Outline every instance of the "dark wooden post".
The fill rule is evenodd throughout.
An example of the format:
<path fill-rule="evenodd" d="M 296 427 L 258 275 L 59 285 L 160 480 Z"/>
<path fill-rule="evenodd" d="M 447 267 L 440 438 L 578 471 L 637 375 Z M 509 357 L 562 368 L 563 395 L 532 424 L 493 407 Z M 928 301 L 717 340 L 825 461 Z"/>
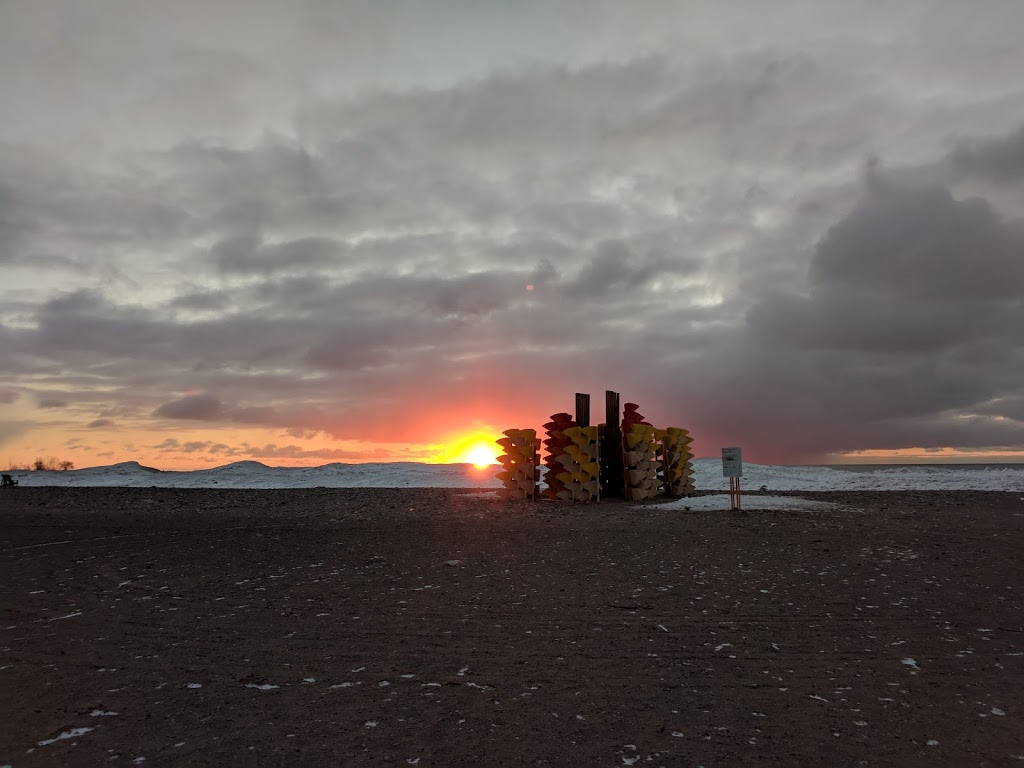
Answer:
<path fill-rule="evenodd" d="M 622 440 L 620 398 L 619 393 L 608 390 L 606 394 L 606 410 L 605 423 L 601 425 L 600 436 L 601 490 L 602 496 L 623 498 L 624 494 L 624 485 L 623 444 Z"/>
<path fill-rule="evenodd" d="M 583 393 L 575 393 L 575 414 L 576 426 L 583 427 L 590 427 L 590 395 Z"/>

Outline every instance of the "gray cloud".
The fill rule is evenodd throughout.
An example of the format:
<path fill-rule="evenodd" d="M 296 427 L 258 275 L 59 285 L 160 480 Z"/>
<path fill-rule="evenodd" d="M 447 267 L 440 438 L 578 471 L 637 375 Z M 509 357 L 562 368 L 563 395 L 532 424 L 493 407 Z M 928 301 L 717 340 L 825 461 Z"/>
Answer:
<path fill-rule="evenodd" d="M 856 209 L 830 229 L 817 248 L 811 271 L 812 281 L 821 286 L 859 289 L 896 298 L 931 299 L 1013 299 L 1024 295 L 1024 221 L 1006 221 L 983 199 L 956 200 L 945 187 L 907 187 L 888 182 L 882 174 L 870 174 L 864 197 Z"/>
<path fill-rule="evenodd" d="M 202 394 L 190 395 L 161 404 L 154 413 L 156 417 L 175 419 L 185 419 L 207 421 L 213 421 L 223 416 L 223 409 L 221 401 L 217 396 L 207 393 Z"/>
<path fill-rule="evenodd" d="M 774 434 L 786 433 L 793 457 L 807 459 L 832 451 L 944 446 L 1019 450 L 1024 440 L 1024 425 L 1012 405 L 1020 395 L 1024 361 L 1018 353 L 1024 334 L 1024 228 L 994 211 L 984 200 L 955 198 L 947 188 L 896 182 L 876 168 L 865 180 L 861 200 L 817 242 L 810 260 L 806 285 L 762 295 L 747 313 L 746 334 L 734 337 L 725 347 L 743 363 L 731 365 L 734 378 L 710 377 L 701 388 L 717 383 L 722 396 L 740 404 L 731 417 L 710 401 L 708 428 L 740 429 L 745 416 L 759 450 L 768 451 Z M 712 358 L 706 368 L 729 371 L 723 360 Z M 771 393 L 771 414 L 760 409 L 764 393 Z M 1006 406 L 993 412 L 993 403 Z"/>
<path fill-rule="evenodd" d="M 617 388 L 656 422 L 689 425 L 708 454 L 722 442 L 741 442 L 762 460 L 819 460 L 831 451 L 914 446 L 1010 446 L 1024 451 L 1019 419 L 1024 236 L 1013 183 L 1020 179 L 1023 56 L 1012 33 L 1020 6 L 994 2 L 982 19 L 956 2 L 910 3 L 902 14 L 795 0 L 776 4 L 770 19 L 742 4 L 695 16 L 681 7 L 635 15 L 609 3 L 556 3 L 512 15 L 500 5 L 439 4 L 428 13 L 386 14 L 375 5 L 255 4 L 245 37 L 237 34 L 235 13 L 179 3 L 173 26 L 156 10 L 105 5 L 73 13 L 77 34 L 60 35 L 74 70 L 24 40 L 54 34 L 33 4 L 19 3 L 0 36 L 0 102 L 16 107 L 0 129 L 0 360 L 0 390 L 63 401 L 69 424 L 154 429 L 255 427 L 269 434 L 242 447 L 206 439 L 159 447 L 166 455 L 334 460 L 298 444 L 315 436 L 386 442 L 399 457 L 402 443 L 432 443 L 441 424 L 519 424 L 568 407 L 572 391 Z M 367 29 L 395 37 L 395 56 L 384 62 L 363 43 Z M 36 101 L 23 100 L 29 70 Z"/>
<path fill-rule="evenodd" d="M 955 172 L 969 176 L 974 175 L 1000 183 L 1006 183 L 1024 180 L 1024 125 L 1016 131 L 1007 136 L 971 140 L 961 144 L 950 154 L 950 162 Z"/>
<path fill-rule="evenodd" d="M 271 273 L 287 271 L 299 271 L 336 265 L 348 249 L 345 244 L 328 238 L 302 238 L 288 242 L 268 244 L 252 237 L 243 236 L 220 241 L 211 250 L 211 255 L 221 270 L 226 272 L 247 273 Z"/>

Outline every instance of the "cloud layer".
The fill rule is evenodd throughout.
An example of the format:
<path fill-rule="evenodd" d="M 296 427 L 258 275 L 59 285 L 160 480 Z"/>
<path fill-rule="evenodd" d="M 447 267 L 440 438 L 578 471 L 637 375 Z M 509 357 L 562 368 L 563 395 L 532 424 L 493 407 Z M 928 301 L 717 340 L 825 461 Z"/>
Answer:
<path fill-rule="evenodd" d="M 14 117 L 0 128 L 0 436 L 14 453 L 77 451 L 186 464 L 242 456 L 286 463 L 424 457 L 452 435 L 480 428 L 538 425 L 552 411 L 569 409 L 574 391 L 619 390 L 658 423 L 690 426 L 701 454 L 740 443 L 759 461 L 822 461 L 837 453 L 904 449 L 1024 452 L 1024 219 L 1024 127 L 1021 122 L 1023 56 L 1009 31 L 1024 18 L 1019 4 L 993 2 L 987 14 L 970 13 L 953 0 L 902 5 L 782 3 L 775 18 L 754 24 L 749 13 L 679 3 L 637 19 L 612 3 L 539 4 L 511 17 L 505 4 L 439 4 L 430 18 L 383 12 L 378 4 L 215 4 L 209 15 L 187 2 L 172 18 L 130 3 L 104 2 L 52 11 L 30 2 L 13 4 L 0 37 L 0 100 Z M 245 37 L 230 27 L 242 13 L 253 22 Z M 48 55 L 59 42 L 67 60 Z"/>

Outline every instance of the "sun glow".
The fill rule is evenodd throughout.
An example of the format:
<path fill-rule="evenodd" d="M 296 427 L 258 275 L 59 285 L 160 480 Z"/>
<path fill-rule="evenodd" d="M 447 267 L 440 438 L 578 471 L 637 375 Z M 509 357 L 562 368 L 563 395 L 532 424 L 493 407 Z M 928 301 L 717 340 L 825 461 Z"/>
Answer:
<path fill-rule="evenodd" d="M 493 440 L 487 436 L 477 434 L 465 439 L 453 443 L 447 453 L 443 455 L 441 460 L 447 463 L 465 463 L 472 464 L 478 468 L 482 469 L 497 463 L 496 458 L 501 450 Z"/>
<path fill-rule="evenodd" d="M 472 463 L 478 468 L 485 468 L 496 463 L 496 451 L 488 446 L 483 444 L 475 446 L 465 453 L 465 459 L 467 463 Z"/>

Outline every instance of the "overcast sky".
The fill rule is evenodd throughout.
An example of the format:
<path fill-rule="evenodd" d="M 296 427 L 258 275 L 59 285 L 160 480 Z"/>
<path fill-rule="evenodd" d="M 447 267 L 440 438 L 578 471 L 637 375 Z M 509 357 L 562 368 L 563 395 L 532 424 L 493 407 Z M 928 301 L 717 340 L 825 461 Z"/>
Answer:
<path fill-rule="evenodd" d="M 267 1 L 1 0 L 0 16 L 0 463 L 53 455 L 83 466 L 135 459 L 161 467 L 201 467 L 249 458 L 276 465 L 443 457 L 455 437 L 541 423 L 554 411 L 571 410 L 574 391 L 591 391 L 601 412 L 604 388 L 617 389 L 656 425 L 690 427 L 700 456 L 737 444 L 753 462 L 818 462 L 879 454 L 1024 457 L 1024 3 L 1016 0 L 638 2 L 463 0 Z"/>

